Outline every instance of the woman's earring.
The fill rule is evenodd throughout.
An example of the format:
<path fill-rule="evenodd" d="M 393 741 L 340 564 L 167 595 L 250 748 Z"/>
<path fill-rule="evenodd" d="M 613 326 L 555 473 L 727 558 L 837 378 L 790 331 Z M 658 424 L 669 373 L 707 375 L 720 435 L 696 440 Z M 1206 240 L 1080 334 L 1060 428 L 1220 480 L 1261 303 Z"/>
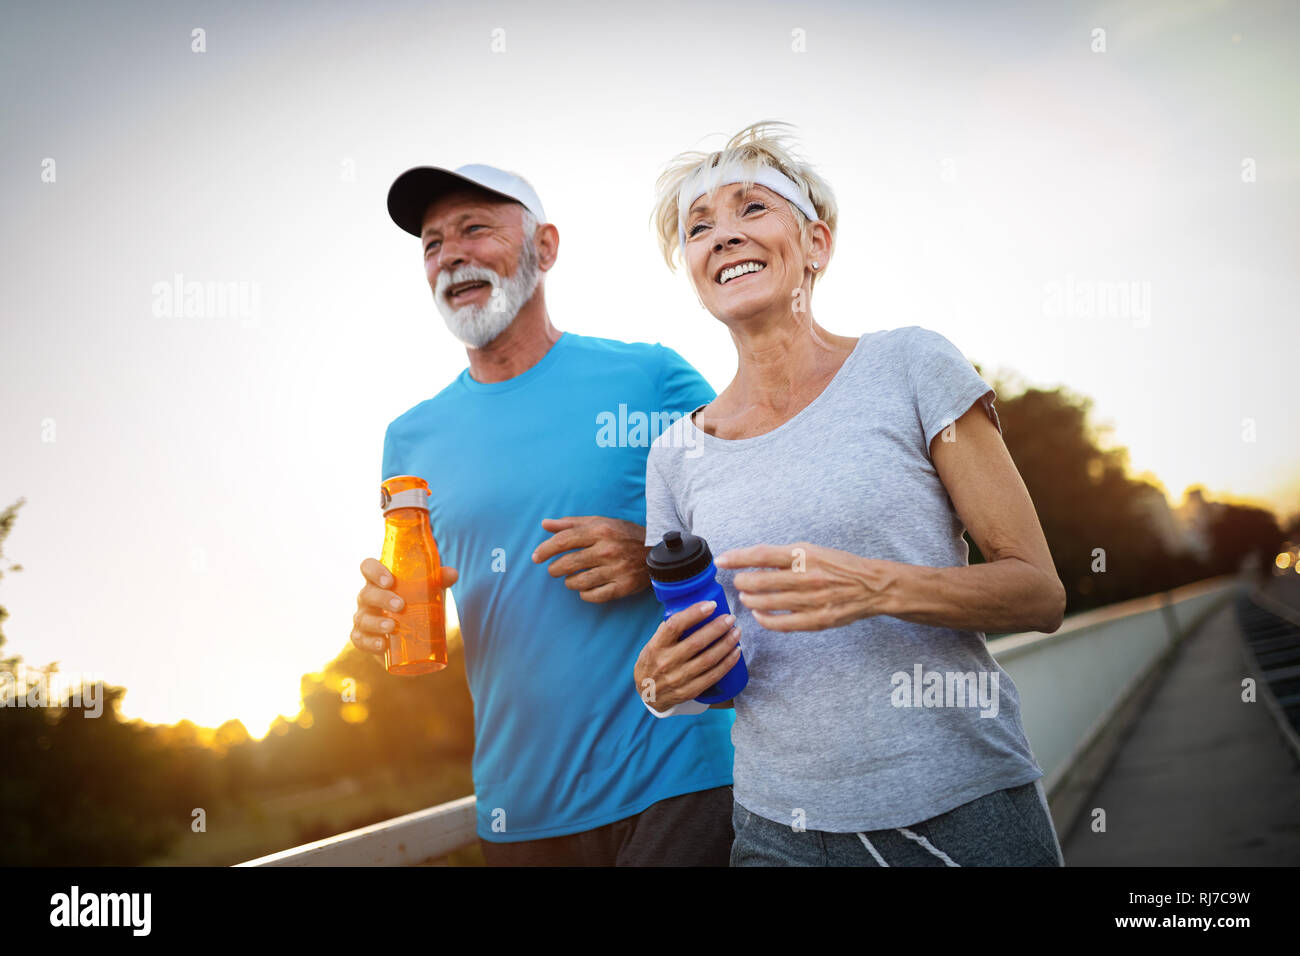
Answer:
<path fill-rule="evenodd" d="M 819 268 L 820 263 L 818 261 L 814 261 L 812 264 L 812 268 L 815 270 Z"/>

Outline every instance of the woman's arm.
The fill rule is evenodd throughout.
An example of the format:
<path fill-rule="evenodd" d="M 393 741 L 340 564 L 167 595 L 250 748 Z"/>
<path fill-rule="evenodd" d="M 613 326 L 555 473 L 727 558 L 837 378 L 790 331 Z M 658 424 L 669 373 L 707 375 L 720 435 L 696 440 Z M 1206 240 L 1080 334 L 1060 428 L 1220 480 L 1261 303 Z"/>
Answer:
<path fill-rule="evenodd" d="M 1060 626 L 1066 600 L 1031 500 L 998 431 L 978 403 L 957 420 L 951 441 L 935 436 L 930 456 L 958 514 L 988 562 L 983 565 L 935 568 L 872 559 L 806 543 L 784 546 L 758 546 L 725 552 L 716 558 L 717 567 L 773 569 L 737 573 L 732 581 L 743 604 L 752 609 L 759 625 L 774 631 L 821 630 L 879 614 L 936 626 L 981 632 L 1054 631 Z"/>
<path fill-rule="evenodd" d="M 1065 605 L 1065 591 L 1059 579 L 1031 499 L 997 428 L 978 404 L 957 420 L 952 442 L 935 437 L 930 456 L 958 514 L 987 563 L 946 569 L 894 564 L 882 613 L 917 622 L 958 629 L 997 632 L 1033 630 L 1049 633 L 1061 626 Z"/>

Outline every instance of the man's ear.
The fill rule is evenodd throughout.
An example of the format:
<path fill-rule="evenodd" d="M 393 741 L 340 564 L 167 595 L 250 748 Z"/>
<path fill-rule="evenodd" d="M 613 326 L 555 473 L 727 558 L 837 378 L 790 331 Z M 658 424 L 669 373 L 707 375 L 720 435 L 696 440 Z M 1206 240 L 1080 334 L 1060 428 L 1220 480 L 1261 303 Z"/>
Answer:
<path fill-rule="evenodd" d="M 545 223 L 539 225 L 534 237 L 538 257 L 539 269 L 544 272 L 549 270 L 554 264 L 558 255 L 559 235 L 558 230 L 553 224 Z"/>

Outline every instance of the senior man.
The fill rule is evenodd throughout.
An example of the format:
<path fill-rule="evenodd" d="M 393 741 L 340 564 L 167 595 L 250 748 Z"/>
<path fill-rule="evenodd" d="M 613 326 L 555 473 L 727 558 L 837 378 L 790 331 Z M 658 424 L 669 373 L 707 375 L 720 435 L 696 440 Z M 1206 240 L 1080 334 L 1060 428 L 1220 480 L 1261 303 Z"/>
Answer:
<path fill-rule="evenodd" d="M 430 523 L 445 562 L 444 584 L 454 584 L 475 718 L 474 776 L 478 834 L 489 865 L 727 865 L 731 845 L 732 711 L 712 710 L 693 721 L 660 720 L 628 687 L 638 652 L 663 617 L 646 572 L 644 480 L 650 433 L 609 427 L 612 421 L 663 422 L 711 400 L 715 393 L 691 366 L 668 347 L 562 333 L 550 322 L 543 280 L 556 261 L 559 237 L 531 186 L 519 176 L 485 165 L 447 169 L 419 166 L 397 177 L 388 194 L 388 212 L 399 227 L 420 238 L 425 270 L 437 309 L 466 350 L 469 367 L 439 393 L 393 420 L 385 435 L 381 478 L 410 473 L 428 480 Z M 351 640 L 361 649 L 381 654 L 390 628 L 391 576 L 379 561 L 366 559 Z"/>

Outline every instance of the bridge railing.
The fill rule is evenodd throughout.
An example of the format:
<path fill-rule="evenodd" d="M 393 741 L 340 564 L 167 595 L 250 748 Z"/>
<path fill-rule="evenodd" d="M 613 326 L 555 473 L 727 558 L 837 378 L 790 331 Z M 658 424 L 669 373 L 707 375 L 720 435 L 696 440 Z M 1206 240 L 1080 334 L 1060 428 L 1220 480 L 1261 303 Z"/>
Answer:
<path fill-rule="evenodd" d="M 475 797 L 470 795 L 449 802 L 239 864 L 239 866 L 410 866 L 431 862 L 477 842 Z"/>
<path fill-rule="evenodd" d="M 990 654 L 1012 678 L 1020 695 L 1022 722 L 1034 753 L 1045 774 L 1045 785 L 1056 815 L 1057 796 L 1081 756 L 1090 749 L 1174 648 L 1202 619 L 1231 597 L 1239 585 L 1233 577 L 1223 577 L 1073 616 L 1053 634 L 1027 633 L 989 639 Z M 427 864 L 477 842 L 475 796 L 470 796 L 239 864 L 243 866 L 392 866 Z"/>
<path fill-rule="evenodd" d="M 1044 785 L 1051 795 L 1083 751 L 1089 747 L 1163 658 L 1209 614 L 1233 595 L 1239 583 L 1231 576 L 1194 583 L 1182 588 L 1121 603 L 1072 616 L 1053 634 L 1030 633 L 1006 636 L 988 641 L 991 654 L 1012 678 L 1020 695 L 1022 722 L 1038 762 L 1045 772 Z"/>

